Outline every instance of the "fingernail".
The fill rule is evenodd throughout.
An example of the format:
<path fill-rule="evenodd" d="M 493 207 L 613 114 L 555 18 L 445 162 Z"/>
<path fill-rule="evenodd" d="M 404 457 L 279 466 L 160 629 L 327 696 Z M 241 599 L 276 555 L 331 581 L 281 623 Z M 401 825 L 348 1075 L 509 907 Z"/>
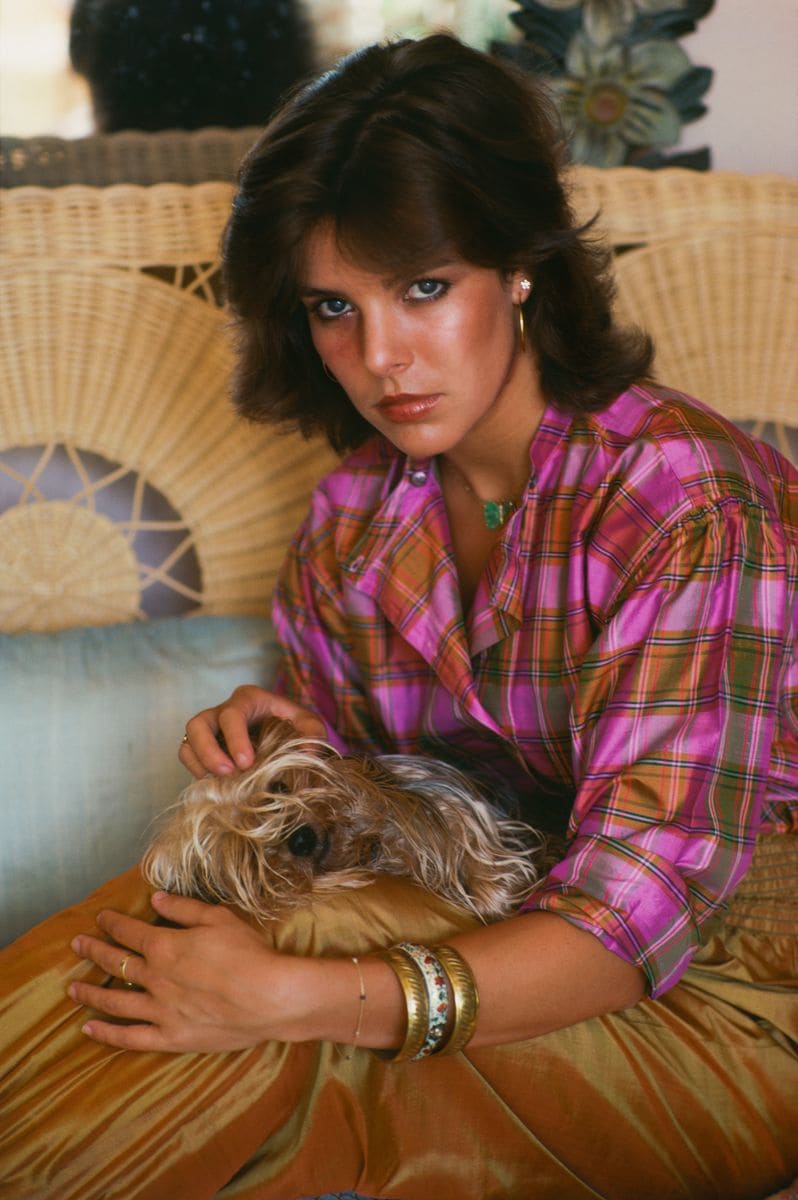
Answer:
<path fill-rule="evenodd" d="M 83 1025 L 81 1031 L 86 1035 L 91 1037 L 93 1032 L 91 1024 L 89 1023 Z"/>
<path fill-rule="evenodd" d="M 72 949 L 77 955 L 81 955 L 81 943 L 79 937 L 75 937 L 70 944 Z"/>
<path fill-rule="evenodd" d="M 236 756 L 236 761 L 240 767 L 244 768 L 249 765 L 249 758 L 245 753 L 241 753 Z"/>
<path fill-rule="evenodd" d="M 72 1000 L 76 1000 L 76 986 L 72 983 L 67 989 L 67 994 Z"/>

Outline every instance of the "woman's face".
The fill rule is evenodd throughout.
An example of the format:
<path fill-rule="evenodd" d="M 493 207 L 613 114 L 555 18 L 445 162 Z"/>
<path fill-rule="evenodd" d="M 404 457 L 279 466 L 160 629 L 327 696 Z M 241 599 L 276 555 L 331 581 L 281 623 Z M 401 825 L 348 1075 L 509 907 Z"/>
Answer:
<path fill-rule="evenodd" d="M 540 414 L 531 399 L 538 393 L 533 359 L 520 353 L 516 305 L 522 298 L 519 275 L 506 279 L 496 270 L 477 267 L 458 258 L 425 264 L 423 272 L 402 280 L 364 270 L 342 254 L 331 227 L 323 224 L 310 236 L 300 290 L 315 348 L 361 416 L 405 453 L 418 458 L 473 444 L 484 448 L 486 438 L 506 436 L 507 422 L 516 427 L 522 414 L 529 412 L 535 424 Z"/>

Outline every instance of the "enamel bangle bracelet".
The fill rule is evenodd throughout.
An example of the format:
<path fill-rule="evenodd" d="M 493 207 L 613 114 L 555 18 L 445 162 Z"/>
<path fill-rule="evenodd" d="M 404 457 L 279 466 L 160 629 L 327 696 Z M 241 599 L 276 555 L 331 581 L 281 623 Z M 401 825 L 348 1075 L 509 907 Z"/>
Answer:
<path fill-rule="evenodd" d="M 414 961 L 422 974 L 427 994 L 428 1012 L 428 1026 L 426 1038 L 419 1052 L 414 1056 L 414 1060 L 422 1059 L 436 1052 L 444 1043 L 448 1020 L 450 1004 L 450 991 L 447 977 L 442 965 L 435 952 L 424 946 L 409 942 L 402 942 L 393 948 L 399 950 Z"/>

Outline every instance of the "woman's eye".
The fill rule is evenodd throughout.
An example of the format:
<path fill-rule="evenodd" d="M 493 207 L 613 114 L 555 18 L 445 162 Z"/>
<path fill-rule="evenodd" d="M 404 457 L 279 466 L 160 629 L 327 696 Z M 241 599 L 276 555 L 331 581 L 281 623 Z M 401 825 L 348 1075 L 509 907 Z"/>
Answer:
<path fill-rule="evenodd" d="M 440 279 L 425 278 L 414 282 L 410 287 L 407 294 L 409 299 L 414 300 L 428 300 L 441 298 L 449 289 L 449 284 Z"/>
<path fill-rule="evenodd" d="M 341 316 L 350 311 L 351 307 L 348 302 L 340 298 L 332 297 L 319 301 L 313 309 L 314 314 L 323 320 L 331 320 Z"/>

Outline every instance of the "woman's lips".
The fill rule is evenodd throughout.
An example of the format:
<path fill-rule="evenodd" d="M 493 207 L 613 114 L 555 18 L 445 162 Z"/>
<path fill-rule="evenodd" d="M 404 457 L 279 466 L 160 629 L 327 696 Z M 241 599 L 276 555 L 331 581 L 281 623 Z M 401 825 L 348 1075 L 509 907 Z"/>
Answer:
<path fill-rule="evenodd" d="M 382 415 L 390 421 L 397 423 L 409 422 L 423 419 L 437 403 L 439 398 L 437 394 L 426 395 L 416 394 L 398 394 L 383 397 L 377 406 Z"/>

